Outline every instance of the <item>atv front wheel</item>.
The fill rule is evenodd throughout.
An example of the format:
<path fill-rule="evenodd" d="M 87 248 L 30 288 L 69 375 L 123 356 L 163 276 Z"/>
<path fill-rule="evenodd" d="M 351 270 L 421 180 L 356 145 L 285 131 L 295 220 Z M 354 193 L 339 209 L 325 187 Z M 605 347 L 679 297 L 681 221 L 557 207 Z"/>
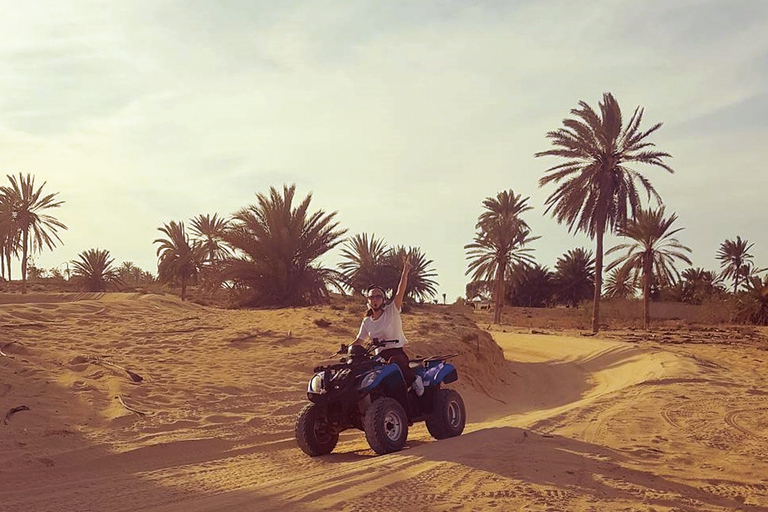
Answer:
<path fill-rule="evenodd" d="M 322 409 L 314 403 L 310 403 L 303 408 L 297 419 L 295 427 L 295 433 L 297 442 L 302 451 L 311 456 L 316 456 L 328 454 L 334 449 L 338 441 L 339 435 L 337 431 L 328 425 L 322 413 Z"/>
<path fill-rule="evenodd" d="M 459 393 L 451 389 L 439 389 L 434 398 L 434 408 L 432 414 L 426 419 L 426 425 L 429 432 L 435 439 L 444 439 L 458 436 L 462 433 L 465 426 L 466 418 L 466 413 L 463 401 Z"/>
<path fill-rule="evenodd" d="M 379 455 L 401 450 L 405 445 L 408 433 L 408 421 L 405 411 L 397 400 L 388 397 L 384 397 L 376 400 L 370 405 L 365 414 L 363 423 L 367 441 L 372 449 Z"/>

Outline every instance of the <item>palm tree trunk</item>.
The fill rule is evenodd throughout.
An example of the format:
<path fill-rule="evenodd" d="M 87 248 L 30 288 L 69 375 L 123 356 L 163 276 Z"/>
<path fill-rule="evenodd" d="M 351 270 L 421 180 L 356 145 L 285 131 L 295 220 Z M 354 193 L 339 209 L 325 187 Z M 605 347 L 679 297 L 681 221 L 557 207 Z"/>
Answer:
<path fill-rule="evenodd" d="M 600 320 L 600 305 L 602 285 L 603 253 L 603 239 L 605 220 L 603 219 L 596 234 L 595 276 L 595 284 L 593 306 L 592 333 L 598 333 Z"/>
<path fill-rule="evenodd" d="M 644 256 L 643 261 L 643 315 L 644 329 L 649 331 L 650 319 L 649 307 L 650 299 L 650 285 L 652 272 L 652 268 L 647 256 Z"/>
<path fill-rule="evenodd" d="M 28 229 L 24 229 L 23 232 L 22 262 L 21 266 L 22 280 L 22 294 L 27 294 L 27 274 L 28 252 Z"/>
<path fill-rule="evenodd" d="M 186 288 L 186 276 L 182 276 L 181 281 L 181 300 L 183 301 L 185 300 Z"/>
<path fill-rule="evenodd" d="M 496 274 L 495 295 L 494 323 L 498 324 L 501 322 L 502 292 L 503 275 L 504 267 L 503 263 L 499 263 Z"/>

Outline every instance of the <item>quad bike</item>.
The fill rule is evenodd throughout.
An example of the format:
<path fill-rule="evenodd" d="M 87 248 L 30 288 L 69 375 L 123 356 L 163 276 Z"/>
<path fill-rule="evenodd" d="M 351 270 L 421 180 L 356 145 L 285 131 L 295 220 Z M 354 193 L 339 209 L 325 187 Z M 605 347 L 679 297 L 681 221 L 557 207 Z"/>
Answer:
<path fill-rule="evenodd" d="M 409 426 L 424 420 L 429 432 L 436 440 L 459 436 L 465 427 L 466 413 L 463 401 L 459 393 L 441 386 L 456 381 L 458 377 L 455 367 L 446 361 L 457 354 L 410 360 L 410 366 L 423 380 L 424 392 L 420 397 L 408 388 L 399 366 L 374 355 L 375 348 L 384 346 L 388 342 L 375 340 L 370 346 L 354 345 L 341 347 L 337 354 L 346 354 L 338 364 L 316 367 L 308 385 L 307 396 L 310 401 L 298 415 L 295 430 L 298 445 L 309 456 L 318 456 L 332 452 L 338 441 L 340 432 L 353 428 L 364 431 L 370 447 L 379 455 L 401 450 L 406 444 Z"/>

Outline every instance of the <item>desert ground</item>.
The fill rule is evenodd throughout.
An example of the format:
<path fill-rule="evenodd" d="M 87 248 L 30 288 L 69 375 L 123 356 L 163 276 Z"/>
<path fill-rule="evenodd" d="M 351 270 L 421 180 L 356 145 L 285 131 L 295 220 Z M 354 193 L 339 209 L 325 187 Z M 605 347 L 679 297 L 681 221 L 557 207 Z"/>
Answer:
<path fill-rule="evenodd" d="M 509 316 L 503 325 L 490 325 L 487 312 L 474 313 L 466 307 L 432 305 L 414 308 L 403 317 L 411 356 L 454 352 L 460 380 L 451 385 L 463 395 L 469 419 L 463 436 L 434 441 L 422 423 L 413 425 L 404 451 L 377 457 L 360 431 L 346 431 L 333 453 L 312 459 L 299 450 L 294 439 L 294 421 L 306 401 L 305 388 L 315 364 L 331 362 L 338 344 L 353 340 L 363 312 L 362 300 L 339 299 L 326 306 L 279 310 L 228 310 L 181 301 L 166 294 L 9 294 L 0 296 L 0 511 L 252 511 L 256 510 L 411 511 L 691 511 L 768 510 L 768 331 L 751 328 L 678 324 L 651 331 L 607 329 L 596 336 L 552 323 L 537 323 L 535 310 Z"/>

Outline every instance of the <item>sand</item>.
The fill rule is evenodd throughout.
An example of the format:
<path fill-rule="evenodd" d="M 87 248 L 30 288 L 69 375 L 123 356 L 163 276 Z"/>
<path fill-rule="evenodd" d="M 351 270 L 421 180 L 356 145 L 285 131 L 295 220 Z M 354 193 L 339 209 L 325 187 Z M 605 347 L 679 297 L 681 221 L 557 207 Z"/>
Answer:
<path fill-rule="evenodd" d="M 594 338 L 567 331 L 536 332 L 526 327 L 476 325 L 474 316 L 462 308 L 439 306 L 415 309 L 403 317 L 412 355 L 455 352 L 460 380 L 453 385 L 467 402 L 468 423 L 463 436 L 437 442 L 422 424 L 412 425 L 406 450 L 377 457 L 360 431 L 346 431 L 333 454 L 311 459 L 297 448 L 293 432 L 295 417 L 306 402 L 304 390 L 314 364 L 328 362 L 337 345 L 354 338 L 364 306 L 354 301 L 338 301 L 331 306 L 269 311 L 222 310 L 183 302 L 171 296 L 126 294 L 0 296 L 0 511 L 188 511 L 317 510 L 362 511 L 609 510 L 678 511 L 768 510 L 768 393 L 766 389 L 768 337 L 763 330 L 705 329 L 651 333 L 610 331 Z"/>

